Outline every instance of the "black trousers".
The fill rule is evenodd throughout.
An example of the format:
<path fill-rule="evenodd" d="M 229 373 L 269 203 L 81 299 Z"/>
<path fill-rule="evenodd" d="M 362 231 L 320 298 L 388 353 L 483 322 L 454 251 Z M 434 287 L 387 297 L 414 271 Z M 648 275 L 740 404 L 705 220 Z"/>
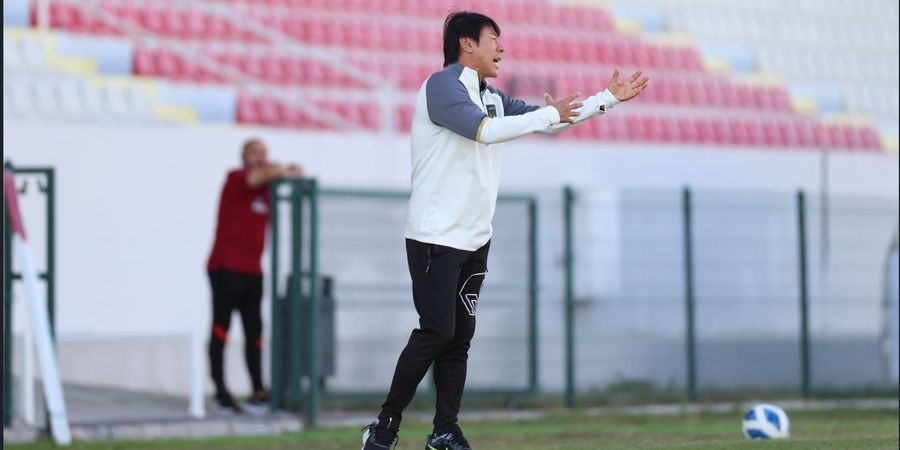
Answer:
<path fill-rule="evenodd" d="M 223 354 L 228 335 L 232 314 L 235 309 L 239 311 L 242 321 L 245 339 L 245 358 L 254 391 L 263 390 L 261 375 L 262 322 L 261 317 L 262 275 L 241 273 L 218 269 L 209 272 L 212 294 L 213 319 L 209 350 L 211 376 L 215 384 L 217 393 L 227 392 L 223 374 Z"/>
<path fill-rule="evenodd" d="M 389 393 L 379 416 L 380 422 L 398 428 L 402 413 L 412 400 L 417 387 L 432 364 L 436 393 L 435 432 L 441 432 L 457 422 L 466 378 L 468 353 L 475 329 L 479 293 L 487 271 L 487 259 L 490 242 L 473 252 L 406 239 L 406 245 L 409 269 L 412 280 L 414 305 L 419 316 L 419 328 L 414 329 L 398 361 Z"/>

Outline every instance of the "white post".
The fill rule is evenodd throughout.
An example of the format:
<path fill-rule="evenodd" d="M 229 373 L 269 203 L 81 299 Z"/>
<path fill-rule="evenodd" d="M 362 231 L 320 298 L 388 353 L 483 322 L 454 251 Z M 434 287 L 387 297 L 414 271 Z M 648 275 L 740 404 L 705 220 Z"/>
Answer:
<path fill-rule="evenodd" d="M 188 409 L 189 415 L 195 418 L 205 418 L 204 392 L 203 353 L 201 346 L 201 341 L 193 332 L 189 336 L 189 343 L 190 349 L 189 354 L 190 380 L 189 407 Z"/>
<path fill-rule="evenodd" d="M 31 330 L 26 330 L 20 338 L 21 346 L 22 364 L 20 382 L 20 392 L 19 396 L 21 404 L 22 418 L 27 425 L 35 425 L 36 421 L 34 384 L 35 378 L 34 374 L 33 345 Z"/>
<path fill-rule="evenodd" d="M 71 437 L 58 368 L 55 348 L 51 338 L 46 300 L 40 288 L 36 266 L 34 262 L 32 250 L 27 240 L 24 226 L 19 209 L 17 193 L 11 170 L 4 170 L 4 194 L 7 200 L 6 206 L 10 219 L 10 226 L 13 231 L 13 246 L 21 271 L 26 303 L 38 355 L 51 431 L 57 445 L 71 445 Z"/>
<path fill-rule="evenodd" d="M 57 444 L 66 446 L 71 443 L 71 439 L 61 383 L 54 346 L 51 340 L 47 310 L 47 304 L 40 289 L 30 246 L 19 234 L 15 234 L 13 242 L 22 270 L 23 281 L 32 328 L 34 330 L 46 399 L 52 433 Z"/>

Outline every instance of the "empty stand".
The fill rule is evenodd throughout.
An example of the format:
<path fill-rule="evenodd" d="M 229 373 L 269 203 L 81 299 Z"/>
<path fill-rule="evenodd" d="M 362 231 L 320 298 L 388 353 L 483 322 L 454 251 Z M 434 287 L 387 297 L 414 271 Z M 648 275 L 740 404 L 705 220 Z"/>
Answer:
<path fill-rule="evenodd" d="M 190 83 L 227 85 L 248 82 L 284 89 L 301 88 L 371 91 L 373 84 L 392 86 L 409 99 L 429 74 L 441 68 L 441 23 L 447 11 L 443 0 L 214 0 L 190 2 L 167 0 L 104 0 L 97 3 L 72 0 L 50 0 L 50 24 L 54 28 L 80 34 L 117 36 L 133 40 L 131 55 L 132 74 Z M 491 82 L 513 95 L 539 102 L 545 91 L 558 96 L 579 90 L 587 95 L 603 89 L 614 66 L 625 72 L 640 67 L 654 77 L 650 88 L 629 107 L 560 135 L 575 139 L 787 148 L 805 147 L 870 150 L 881 148 L 879 136 L 871 127 L 823 123 L 794 113 L 787 89 L 783 85 L 743 84 L 704 69 L 697 46 L 659 44 L 617 31 L 608 9 L 525 0 L 500 0 L 487 3 L 466 0 L 454 2 L 458 9 L 477 9 L 495 17 L 503 28 L 502 40 L 507 51 L 499 79 Z M 244 90 L 235 100 L 234 117 L 238 122 L 283 127 L 323 129 L 336 128 L 334 123 L 312 119 L 278 96 L 254 94 L 258 90 Z M 87 88 L 69 79 L 55 88 L 20 80 L 4 84 L 5 92 L 13 94 L 3 108 L 39 115 L 55 99 L 58 109 L 73 117 L 85 103 Z M 316 103 L 321 108 L 362 129 L 379 130 L 381 108 L 372 96 Z M 109 112 L 139 116 L 150 109 L 135 91 L 126 94 L 100 86 L 97 97 Z M 734 26 L 738 36 L 752 36 L 760 18 L 748 12 L 748 24 L 733 16 L 718 25 L 710 13 L 699 13 L 684 26 L 705 32 Z M 22 47 L 3 59 L 5 70 L 44 71 L 43 49 Z M 856 97 L 865 108 L 889 112 L 895 104 L 862 89 Z M 393 106 L 397 131 L 407 131 L 413 114 L 411 104 L 404 100 Z M 374 83 L 364 83 L 341 68 L 353 67 L 370 76 Z M 292 40 L 295 46 L 279 46 L 281 39 Z M 297 48 L 317 50 L 315 57 Z M 689 0 L 700 5 L 714 0 Z M 13 43 L 4 38 L 4 50 Z"/>

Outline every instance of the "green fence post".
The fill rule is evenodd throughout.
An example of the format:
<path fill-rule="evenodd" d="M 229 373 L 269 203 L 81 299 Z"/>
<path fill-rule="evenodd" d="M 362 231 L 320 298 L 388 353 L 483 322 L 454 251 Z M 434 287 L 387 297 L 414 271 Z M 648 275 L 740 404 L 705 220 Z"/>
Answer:
<path fill-rule="evenodd" d="M 279 198 L 278 193 L 281 182 L 277 180 L 270 183 L 269 199 L 271 246 L 271 261 L 270 272 L 271 298 L 271 364 L 270 407 L 275 410 L 284 406 L 283 396 L 284 392 L 283 386 L 284 378 L 283 374 L 284 334 L 283 300 L 279 299 L 279 247 L 280 243 L 279 232 Z"/>
<path fill-rule="evenodd" d="M 288 378 L 287 383 L 290 387 L 290 405 L 295 408 L 299 408 L 302 400 L 302 352 L 302 324 L 303 316 L 301 307 L 302 297 L 302 254 L 303 243 L 302 234 L 302 218 L 303 198 L 302 185 L 299 180 L 293 180 L 291 184 L 291 235 L 291 285 L 288 291 L 288 297 L 287 332 L 289 336 L 287 354 L 289 362 Z"/>
<path fill-rule="evenodd" d="M 797 204 L 798 242 L 799 282 L 800 322 L 801 378 L 801 391 L 803 398 L 811 397 L 810 374 L 810 348 L 808 324 L 808 296 L 807 273 L 806 236 L 806 214 L 805 193 L 799 189 L 796 194 Z"/>
<path fill-rule="evenodd" d="M 12 359 L 11 349 L 12 343 L 12 324 L 11 320 L 13 303 L 12 298 L 12 285 L 13 281 L 12 266 L 12 232 L 10 226 L 6 201 L 7 196 L 3 195 L 3 237 L 4 241 L 3 254 L 4 261 L 3 278 L 3 291 L 4 295 L 3 302 L 4 313 L 3 322 L 3 359 L 4 363 L 3 370 L 3 419 L 5 427 L 12 424 L 12 371 L 11 367 Z M 5 164 L 6 169 L 12 170 L 11 164 Z"/>
<path fill-rule="evenodd" d="M 317 184 L 315 180 L 307 180 L 310 210 L 310 241 L 309 245 L 310 257 L 310 298 L 311 302 L 310 315 L 309 349 L 307 353 L 310 357 L 309 382 L 309 396 L 307 404 L 307 413 L 308 427 L 313 428 L 317 425 L 317 417 L 321 396 L 320 386 L 321 360 L 321 351 L 319 339 L 319 335 L 322 307 L 321 290 L 319 285 L 318 262 L 318 194 Z"/>
<path fill-rule="evenodd" d="M 574 192 L 570 186 L 565 186 L 564 191 L 564 249 L 565 307 L 565 406 L 570 407 L 575 406 L 575 372 L 574 349 L 575 342 L 574 317 L 575 310 L 574 289 L 574 262 L 572 237 L 573 233 L 572 213 L 573 215 Z"/>
<path fill-rule="evenodd" d="M 893 275 L 892 270 L 897 270 L 893 265 L 893 257 L 900 246 L 900 242 L 898 242 L 898 236 L 900 224 L 896 224 L 883 263 L 882 280 L 882 318 L 880 338 L 881 350 L 882 377 L 884 385 L 889 386 L 893 385 L 891 378 L 892 366 L 891 348 L 892 344 L 891 341 L 892 299 Z"/>
<path fill-rule="evenodd" d="M 692 241 L 692 206 L 691 191 L 687 186 L 682 189 L 682 203 L 684 258 L 685 294 L 686 334 L 686 358 L 687 380 L 687 399 L 692 402 L 697 401 L 696 358 L 695 315 L 694 298 L 693 262 Z"/>
<path fill-rule="evenodd" d="M 55 174 L 53 169 L 48 169 L 46 172 L 47 183 L 46 188 L 46 205 L 47 227 L 46 267 L 45 278 L 47 293 L 47 304 L 50 330 L 52 342 L 56 343 L 55 287 L 55 178 Z"/>
<path fill-rule="evenodd" d="M 529 245 L 528 253 L 529 263 L 528 268 L 529 278 L 529 390 L 532 394 L 537 392 L 538 388 L 538 323 L 537 319 L 538 315 L 538 291 L 539 287 L 538 278 L 539 274 L 538 269 L 538 245 L 537 212 L 537 201 L 533 197 L 528 203 L 529 227 L 528 233 Z"/>

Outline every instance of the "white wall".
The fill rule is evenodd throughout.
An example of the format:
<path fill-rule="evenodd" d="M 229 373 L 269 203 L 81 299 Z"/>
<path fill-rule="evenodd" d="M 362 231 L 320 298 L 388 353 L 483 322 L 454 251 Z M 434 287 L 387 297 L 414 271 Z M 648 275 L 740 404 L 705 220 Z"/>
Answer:
<path fill-rule="evenodd" d="M 295 132 L 266 129 L 202 125 L 193 127 L 114 124 L 49 124 L 38 122 L 4 121 L 4 157 L 18 165 L 53 165 L 57 172 L 57 210 L 58 326 L 61 335 L 111 336 L 194 332 L 206 337 L 210 319 L 209 292 L 204 268 L 212 240 L 218 195 L 226 170 L 237 165 L 240 145 L 247 137 L 260 136 L 267 142 L 273 160 L 301 162 L 324 186 L 407 189 L 409 176 L 408 136 Z M 530 138 L 507 145 L 504 155 L 504 190 L 551 192 L 566 183 L 584 189 L 613 192 L 625 187 L 679 187 L 687 183 L 695 187 L 790 192 L 800 188 L 818 192 L 821 182 L 822 155 L 805 151 L 693 149 L 636 145 L 588 144 L 542 138 Z M 830 155 L 827 169 L 831 192 L 898 197 L 898 169 L 896 156 L 842 153 Z M 560 386 L 558 337 L 561 321 L 552 315 L 542 318 L 541 328 L 548 338 L 542 345 L 542 382 L 551 387 Z M 554 293 L 559 286 L 558 271 L 547 270 L 543 275 L 544 291 Z M 239 321 L 235 321 L 234 341 L 239 342 Z M 545 306 L 555 309 L 552 297 Z M 243 364 L 231 357 L 234 368 Z"/>

